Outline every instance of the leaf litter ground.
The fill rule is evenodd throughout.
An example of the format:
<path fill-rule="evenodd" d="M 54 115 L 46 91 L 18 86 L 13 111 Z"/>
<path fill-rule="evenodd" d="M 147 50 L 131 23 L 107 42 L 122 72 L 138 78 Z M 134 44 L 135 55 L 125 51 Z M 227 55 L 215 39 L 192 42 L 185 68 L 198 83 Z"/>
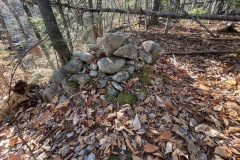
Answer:
<path fill-rule="evenodd" d="M 132 92 L 133 86 L 143 86 L 147 88 L 148 95 L 144 102 L 136 102 L 133 106 L 127 105 L 109 104 L 99 97 L 105 90 L 96 90 L 86 86 L 72 96 L 63 92 L 59 93 L 49 105 L 40 100 L 38 107 L 20 107 L 15 114 L 19 123 L 19 127 L 24 138 L 28 143 L 37 159 L 118 159 L 122 160 L 127 159 L 139 160 L 144 159 L 152 160 L 163 159 L 191 159 L 232 159 L 240 157 L 240 97 L 240 57 L 234 54 L 215 55 L 189 55 L 183 56 L 163 55 L 157 60 L 155 65 L 145 66 L 153 72 L 138 72 L 123 86 L 125 91 Z M 228 50 L 239 49 L 239 40 L 233 40 L 240 37 L 238 33 L 216 33 L 220 37 L 228 38 L 230 40 L 213 39 L 203 30 L 193 23 L 189 32 L 181 23 L 172 27 L 169 34 L 163 35 L 163 26 L 156 26 L 146 31 L 140 31 L 139 39 L 142 41 L 152 39 L 163 45 L 163 52 L 175 51 L 179 52 L 197 50 Z M 0 142 L 2 159 L 6 158 L 15 159 L 21 157 L 29 160 L 30 154 L 27 148 L 18 137 L 16 127 L 8 122 L 1 122 Z M 221 26 L 220 22 L 207 25 L 212 31 Z M 146 83 L 140 79 L 140 75 L 149 78 L 151 83 Z M 133 32 L 131 29 L 125 32 Z"/>

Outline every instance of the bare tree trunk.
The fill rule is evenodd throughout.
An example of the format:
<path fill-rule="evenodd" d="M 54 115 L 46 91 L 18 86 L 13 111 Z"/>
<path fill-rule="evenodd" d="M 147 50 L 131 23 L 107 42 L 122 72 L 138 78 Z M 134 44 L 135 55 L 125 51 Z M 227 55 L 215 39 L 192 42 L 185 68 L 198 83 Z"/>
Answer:
<path fill-rule="evenodd" d="M 168 34 L 169 29 L 170 29 L 171 18 L 170 15 L 167 19 L 165 26 L 164 33 L 167 34 Z M 171 0 L 168 1 L 168 7 L 167 5 L 168 9 L 169 13 L 171 10 Z"/>
<path fill-rule="evenodd" d="M 149 21 L 150 25 L 156 25 L 160 22 L 158 22 L 158 17 L 156 15 L 152 15 L 154 16 L 151 16 L 150 23 Z M 160 7 L 160 1 L 158 0 L 154 0 L 153 5 L 153 11 L 159 11 Z"/>
<path fill-rule="evenodd" d="M 56 19 L 53 13 L 52 7 L 51 6 L 49 0 L 36 0 L 43 18 L 46 29 L 47 32 L 52 43 L 53 47 L 56 51 L 59 57 L 59 59 L 62 65 L 66 64 L 70 59 L 71 61 L 71 53 L 58 27 Z"/>
<path fill-rule="evenodd" d="M 91 29 L 91 43 L 92 43 L 96 44 L 97 40 L 97 36 L 98 38 L 97 34 L 96 30 L 97 30 L 96 26 L 94 22 L 94 14 L 92 13 L 90 13 L 90 17 Z M 93 4 L 92 0 L 88 0 L 88 4 L 89 8 L 93 8 Z"/>
<path fill-rule="evenodd" d="M 66 18 L 65 17 L 63 7 L 60 5 L 58 5 L 59 12 L 61 16 L 62 21 L 64 26 L 65 32 L 66 30 L 66 34 L 69 44 L 68 42 L 71 51 L 73 51 L 73 44 L 71 38 L 69 29 Z M 61 3 L 61 1 L 59 0 L 56 1 L 59 3 Z"/>
<path fill-rule="evenodd" d="M 4 19 L 3 16 L 1 9 L 0 7 L 0 25 L 2 29 L 3 33 L 3 41 L 5 44 L 6 48 L 10 47 L 11 51 L 16 51 L 16 49 L 13 45 L 12 43 L 13 43 L 12 37 L 11 36 L 9 32 Z M 4 41 L 7 40 L 7 42 Z"/>
<path fill-rule="evenodd" d="M 148 17 L 150 16 L 146 15 L 145 16 L 145 29 L 147 30 L 149 26 Z M 146 0 L 145 2 L 145 6 L 146 6 L 145 10 L 148 10 L 149 6 L 149 0 Z"/>
<path fill-rule="evenodd" d="M 39 41 L 42 40 L 42 37 L 38 30 L 35 26 L 31 21 L 31 17 L 32 19 L 33 17 L 28 7 L 25 3 L 25 0 L 19 0 L 22 2 L 23 8 L 26 14 L 27 14 L 28 20 L 31 25 L 36 36 Z M 46 57 L 49 64 L 54 71 L 55 69 L 55 67 L 52 61 L 51 62 L 50 54 L 47 49 L 45 45 L 43 44 L 44 43 L 40 44 L 40 46 L 45 56 Z"/>
<path fill-rule="evenodd" d="M 28 38 L 26 37 L 28 37 L 24 30 L 24 27 L 22 25 L 20 20 L 18 16 L 15 12 L 10 6 L 7 0 L 2 0 L 9 9 L 9 10 L 14 17 L 18 23 L 20 29 L 22 33 L 25 40 L 28 41 Z"/>

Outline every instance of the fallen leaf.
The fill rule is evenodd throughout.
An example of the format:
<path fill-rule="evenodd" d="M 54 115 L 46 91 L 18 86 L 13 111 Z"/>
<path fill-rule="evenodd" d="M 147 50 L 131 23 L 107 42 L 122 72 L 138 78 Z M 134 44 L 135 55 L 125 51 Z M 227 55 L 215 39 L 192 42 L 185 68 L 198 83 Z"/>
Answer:
<path fill-rule="evenodd" d="M 79 121 L 80 117 L 77 113 L 75 113 L 73 119 L 73 124 L 74 126 L 77 125 L 78 121 Z"/>
<path fill-rule="evenodd" d="M 148 143 L 144 145 L 144 151 L 148 153 L 152 153 L 158 150 L 159 148 L 156 146 Z"/>
<path fill-rule="evenodd" d="M 234 127 L 230 126 L 228 130 L 228 133 L 233 133 L 240 132 L 240 127 Z"/>
<path fill-rule="evenodd" d="M 196 132 L 202 132 L 211 137 L 216 137 L 221 134 L 219 133 L 221 132 L 219 132 L 211 127 L 207 125 L 203 124 L 201 124 L 195 127 L 195 129 Z"/>
<path fill-rule="evenodd" d="M 132 159 L 135 160 L 141 160 L 143 159 L 135 155 L 132 155 Z"/>
<path fill-rule="evenodd" d="M 142 144 L 142 140 L 140 136 L 138 135 L 136 135 L 135 138 L 135 140 L 140 147 Z"/>
<path fill-rule="evenodd" d="M 217 148 L 216 146 L 214 153 L 222 157 L 223 158 L 228 158 L 230 156 L 229 153 L 226 148 L 222 146 L 218 146 Z"/>
<path fill-rule="evenodd" d="M 162 132 L 160 135 L 160 139 L 170 140 L 172 137 L 172 133 L 170 132 L 164 131 L 166 132 Z"/>
<path fill-rule="evenodd" d="M 171 142 L 167 142 L 166 147 L 165 151 L 166 149 L 165 154 L 172 153 L 173 145 L 173 143 Z"/>
<path fill-rule="evenodd" d="M 133 122 L 133 125 L 136 130 L 139 130 L 141 127 L 141 123 L 139 119 L 138 115 L 137 113 Z"/>

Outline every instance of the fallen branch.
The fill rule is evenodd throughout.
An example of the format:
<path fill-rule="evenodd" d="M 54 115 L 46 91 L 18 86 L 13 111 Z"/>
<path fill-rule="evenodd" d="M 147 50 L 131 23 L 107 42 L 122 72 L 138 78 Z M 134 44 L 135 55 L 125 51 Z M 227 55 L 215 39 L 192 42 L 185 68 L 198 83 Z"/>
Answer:
<path fill-rule="evenodd" d="M 160 17 L 167 17 L 181 19 L 192 19 L 189 15 L 195 18 L 209 20 L 216 20 L 233 21 L 240 21 L 240 16 L 222 15 L 218 15 L 200 14 L 188 14 L 190 15 L 180 13 L 172 12 L 165 12 L 151 11 L 139 9 L 127 9 L 109 8 L 88 8 L 73 6 L 63 3 L 58 3 L 54 2 L 53 5 L 60 5 L 67 8 L 75 9 L 80 10 L 84 12 L 111 12 L 127 14 L 132 14 L 145 15 L 152 16 L 154 15 Z"/>
<path fill-rule="evenodd" d="M 185 55 L 200 54 L 228 54 L 235 53 L 240 54 L 240 50 L 227 50 L 229 51 L 225 50 L 227 51 L 195 51 L 181 52 L 165 52 L 162 54 L 170 55 L 174 54 L 175 55 Z"/>

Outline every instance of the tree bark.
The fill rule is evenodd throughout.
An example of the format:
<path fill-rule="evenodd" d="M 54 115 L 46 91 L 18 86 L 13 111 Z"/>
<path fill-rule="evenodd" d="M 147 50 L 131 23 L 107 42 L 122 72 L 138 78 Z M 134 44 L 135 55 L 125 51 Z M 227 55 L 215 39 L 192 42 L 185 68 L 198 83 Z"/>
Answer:
<path fill-rule="evenodd" d="M 6 48 L 10 47 L 11 51 L 15 51 L 17 49 L 13 46 L 12 42 L 13 43 L 12 37 L 11 36 L 9 32 L 4 19 L 3 16 L 1 9 L 0 10 L 0 25 L 2 29 L 3 39 L 4 44 L 5 42 L 4 46 L 5 44 Z M 7 40 L 7 42 L 4 41 Z"/>
<path fill-rule="evenodd" d="M 25 2 L 25 0 L 20 0 L 22 4 L 24 10 L 27 15 L 29 23 L 30 23 L 36 36 L 39 41 L 43 38 L 42 37 L 38 30 L 35 26 L 31 21 L 31 17 L 32 19 L 33 17 L 28 7 Z M 50 54 L 47 49 L 45 45 L 43 44 L 44 43 L 40 44 L 40 46 L 45 56 L 46 57 L 49 64 L 54 71 L 55 69 L 55 67 L 52 61 L 51 62 Z"/>
<path fill-rule="evenodd" d="M 52 43 L 53 47 L 56 51 L 59 57 L 59 59 L 62 65 L 66 64 L 70 59 L 71 61 L 71 53 L 60 31 L 55 17 L 51 6 L 49 0 L 36 0 L 45 24 L 46 30 Z"/>
<path fill-rule="evenodd" d="M 153 8 L 152 11 L 159 11 L 160 7 L 160 0 L 154 0 L 153 4 Z M 150 23 L 149 21 L 150 25 L 157 25 L 158 23 L 158 17 L 156 15 L 152 15 L 154 16 L 151 16 Z"/>
<path fill-rule="evenodd" d="M 28 41 L 28 38 L 26 37 L 28 37 L 24 30 L 24 27 L 23 27 L 19 18 L 19 17 L 15 12 L 10 6 L 7 0 L 3 0 L 3 1 L 8 8 L 11 13 L 14 17 L 18 23 L 20 29 L 22 33 L 25 40 Z"/>
<path fill-rule="evenodd" d="M 73 44 L 71 38 L 69 29 L 66 18 L 65 17 L 63 8 L 60 4 L 58 7 L 60 15 L 61 15 L 61 18 L 63 23 L 67 38 L 68 38 L 68 43 L 71 51 L 73 51 Z M 61 3 L 60 0 L 57 0 L 57 2 Z"/>

